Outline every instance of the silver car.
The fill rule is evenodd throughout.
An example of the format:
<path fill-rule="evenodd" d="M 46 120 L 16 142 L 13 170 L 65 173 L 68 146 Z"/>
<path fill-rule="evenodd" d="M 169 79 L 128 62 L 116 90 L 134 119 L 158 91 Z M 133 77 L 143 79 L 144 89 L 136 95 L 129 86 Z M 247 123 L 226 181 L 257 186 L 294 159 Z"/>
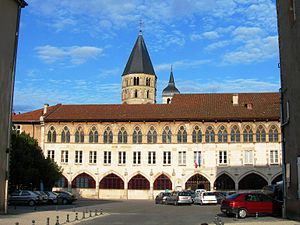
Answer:
<path fill-rule="evenodd" d="M 165 204 L 171 204 L 175 205 L 184 204 L 192 204 L 193 202 L 190 192 L 182 191 L 178 191 L 180 192 L 174 192 L 170 195 L 172 196 L 167 197 L 165 201 Z"/>

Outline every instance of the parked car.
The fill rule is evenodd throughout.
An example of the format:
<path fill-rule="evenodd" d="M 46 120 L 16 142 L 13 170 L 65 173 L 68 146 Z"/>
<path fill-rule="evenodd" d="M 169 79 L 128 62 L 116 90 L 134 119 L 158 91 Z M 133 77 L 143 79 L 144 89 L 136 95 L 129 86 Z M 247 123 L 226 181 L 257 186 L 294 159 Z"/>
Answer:
<path fill-rule="evenodd" d="M 244 218 L 252 214 L 252 215 L 273 214 L 280 214 L 281 210 L 281 202 L 277 201 L 273 199 L 269 196 L 262 193 L 237 193 L 239 194 L 235 194 L 231 195 L 224 200 L 222 202 L 221 207 L 221 211 L 227 215 L 231 215 L 235 214 L 236 215 L 240 218 Z"/>
<path fill-rule="evenodd" d="M 45 191 L 45 192 L 48 196 L 48 203 L 53 204 L 57 204 L 58 202 L 58 198 L 59 194 L 51 191 Z"/>
<path fill-rule="evenodd" d="M 236 193 L 235 191 L 215 191 L 213 192 L 216 196 L 218 205 L 219 203 L 220 205 L 222 201 L 229 196 Z"/>
<path fill-rule="evenodd" d="M 162 192 L 158 194 L 155 199 L 155 203 L 158 204 L 165 204 L 166 198 L 170 196 L 172 194 L 169 192 Z"/>
<path fill-rule="evenodd" d="M 58 194 L 58 204 L 71 204 L 75 201 L 77 200 L 77 199 L 75 195 L 69 192 L 65 191 L 56 191 L 54 192 Z"/>
<path fill-rule="evenodd" d="M 40 202 L 44 204 L 48 203 L 48 196 L 45 192 L 41 191 L 35 191 L 33 192 L 40 196 L 40 197 L 42 201 Z"/>
<path fill-rule="evenodd" d="M 195 196 L 196 195 L 194 190 L 185 190 L 191 194 L 192 202 L 193 204 Z"/>
<path fill-rule="evenodd" d="M 186 191 L 180 191 L 178 192 L 172 192 L 172 194 L 168 197 L 166 198 L 165 203 L 168 204 L 178 205 L 181 204 L 192 204 L 192 200 L 191 193 Z"/>
<path fill-rule="evenodd" d="M 28 204 L 29 206 L 33 206 L 41 203 L 42 201 L 42 200 L 41 196 L 31 191 L 25 190 L 20 190 L 22 191 L 17 190 L 17 191 L 12 192 L 9 197 L 8 202 L 10 204 L 15 204 L 13 205 L 22 204 Z"/>
<path fill-rule="evenodd" d="M 217 198 L 215 194 L 213 193 L 215 192 L 210 192 L 204 191 L 206 192 L 196 192 L 196 195 L 194 200 L 194 204 L 202 204 L 200 205 L 207 204 L 217 204 Z"/>

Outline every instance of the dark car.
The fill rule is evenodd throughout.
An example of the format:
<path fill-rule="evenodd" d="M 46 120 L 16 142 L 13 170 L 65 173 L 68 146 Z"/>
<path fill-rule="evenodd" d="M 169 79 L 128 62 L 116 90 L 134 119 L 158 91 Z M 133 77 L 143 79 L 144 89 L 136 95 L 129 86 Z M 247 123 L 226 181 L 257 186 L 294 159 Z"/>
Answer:
<path fill-rule="evenodd" d="M 42 200 L 41 196 L 31 191 L 26 190 L 22 190 L 20 191 L 18 190 L 11 193 L 8 200 L 9 204 L 17 205 L 18 204 L 26 204 L 30 206 L 33 206 L 41 203 L 42 201 Z"/>
<path fill-rule="evenodd" d="M 58 204 L 71 204 L 75 201 L 77 200 L 76 196 L 73 194 L 69 192 L 65 191 L 56 191 L 54 192 L 58 194 L 57 201 Z"/>
<path fill-rule="evenodd" d="M 45 192 L 48 196 L 48 203 L 53 204 L 57 204 L 58 202 L 58 198 L 59 194 L 51 191 L 45 191 Z"/>
<path fill-rule="evenodd" d="M 166 198 L 170 196 L 172 194 L 169 192 L 162 192 L 158 194 L 155 199 L 155 203 L 158 204 L 165 204 Z"/>
<path fill-rule="evenodd" d="M 235 214 L 236 215 L 240 218 L 244 218 L 250 215 L 252 215 L 279 214 L 281 210 L 281 203 L 273 199 L 269 196 L 262 193 L 237 193 L 239 194 L 234 194 L 228 197 L 224 200 L 222 201 L 221 206 L 221 211 L 227 215 L 231 215 Z"/>
<path fill-rule="evenodd" d="M 45 192 L 41 191 L 35 191 L 33 192 L 40 196 L 41 199 L 43 204 L 49 203 L 48 202 L 48 196 Z"/>

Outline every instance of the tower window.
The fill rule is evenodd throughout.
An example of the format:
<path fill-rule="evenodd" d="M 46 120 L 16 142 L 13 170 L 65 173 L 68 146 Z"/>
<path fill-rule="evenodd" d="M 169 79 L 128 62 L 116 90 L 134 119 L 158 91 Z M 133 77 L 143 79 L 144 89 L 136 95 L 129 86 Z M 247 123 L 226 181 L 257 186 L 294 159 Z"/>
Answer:
<path fill-rule="evenodd" d="M 138 92 L 139 91 L 135 90 L 135 98 L 139 97 L 138 96 Z"/>
<path fill-rule="evenodd" d="M 134 85 L 139 85 L 139 77 L 134 77 Z"/>
<path fill-rule="evenodd" d="M 147 98 L 149 98 L 149 89 L 147 92 Z"/>
<path fill-rule="evenodd" d="M 171 103 L 171 99 L 169 97 L 167 100 L 167 104 L 170 104 Z"/>

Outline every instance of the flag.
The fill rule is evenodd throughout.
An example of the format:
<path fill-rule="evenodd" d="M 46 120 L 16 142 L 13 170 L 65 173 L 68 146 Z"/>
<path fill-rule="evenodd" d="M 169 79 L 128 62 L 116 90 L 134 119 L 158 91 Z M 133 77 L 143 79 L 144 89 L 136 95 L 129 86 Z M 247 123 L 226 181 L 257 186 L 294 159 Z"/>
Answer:
<path fill-rule="evenodd" d="M 199 167 L 198 166 L 197 162 L 195 162 L 195 168 Z"/>

